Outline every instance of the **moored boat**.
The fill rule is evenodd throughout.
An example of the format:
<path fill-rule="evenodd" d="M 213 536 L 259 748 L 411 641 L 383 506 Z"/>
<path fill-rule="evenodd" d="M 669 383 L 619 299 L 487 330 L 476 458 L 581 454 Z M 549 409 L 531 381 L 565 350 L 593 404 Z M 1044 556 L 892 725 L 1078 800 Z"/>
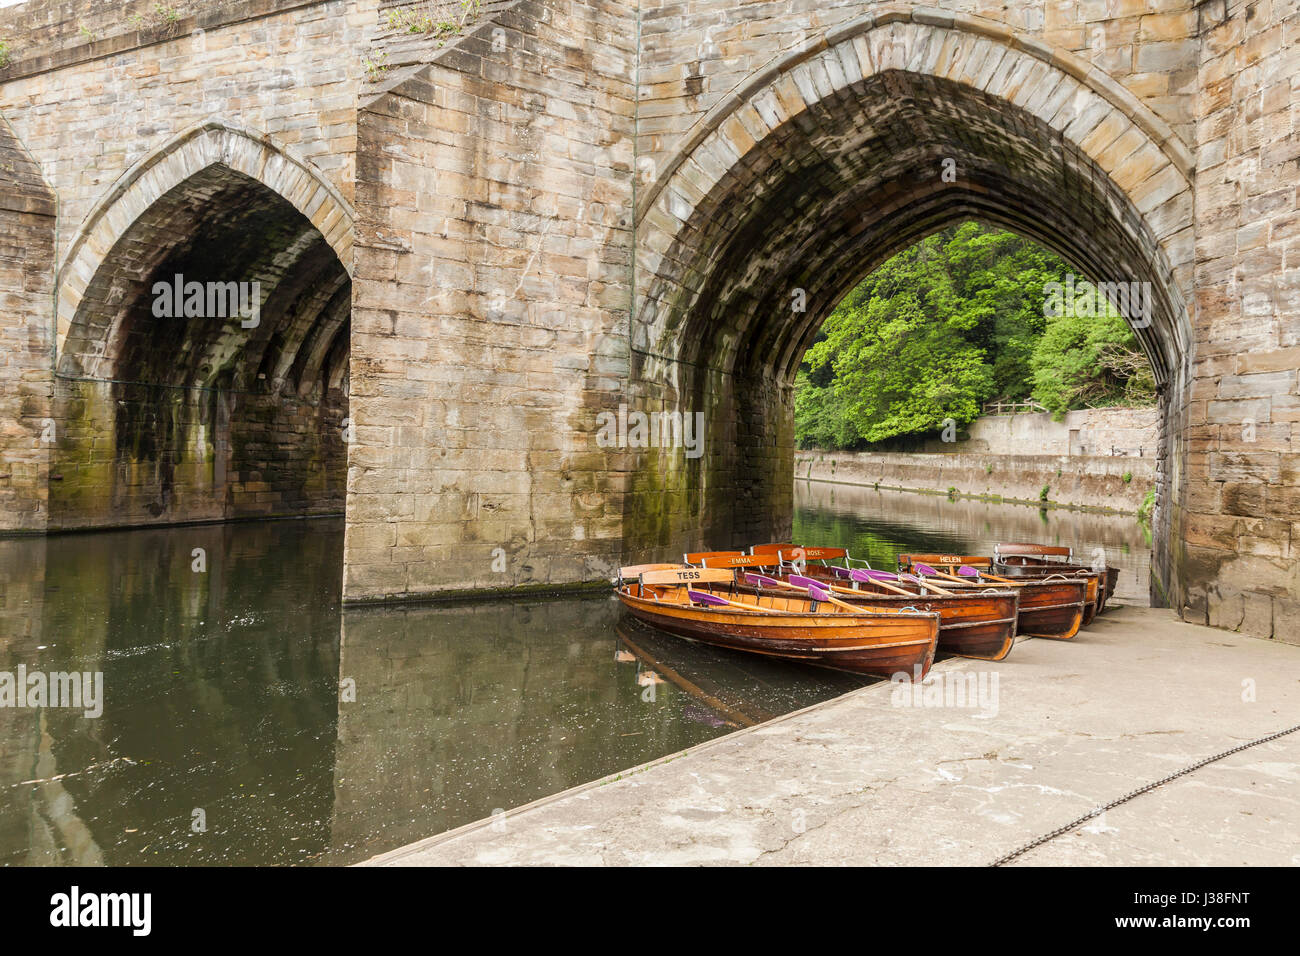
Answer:
<path fill-rule="evenodd" d="M 1073 551 L 1070 547 L 1051 546 L 1028 543 L 1000 543 L 994 547 L 993 568 L 999 574 L 1010 577 L 1046 573 L 1063 573 L 1097 571 L 1105 574 L 1104 589 L 1100 597 L 1100 610 L 1104 611 L 1114 593 L 1120 572 L 1119 568 L 1108 566 L 1090 568 L 1073 561 Z"/>
<path fill-rule="evenodd" d="M 1012 588 L 987 588 L 977 593 L 920 593 L 921 589 L 906 585 L 891 587 L 874 580 L 863 570 L 807 565 L 804 574 L 833 588 L 836 597 L 855 605 L 894 608 L 911 607 L 940 614 L 939 651 L 960 656 L 996 661 L 1005 658 L 1014 644 L 1019 610 L 1019 590 Z M 756 549 L 756 553 L 748 556 L 733 552 L 704 552 L 685 555 L 689 563 L 712 567 L 722 566 L 740 570 L 738 588 L 751 593 L 778 595 L 792 591 L 791 575 L 779 567 L 773 552 Z M 843 549 L 807 549 L 830 560 L 843 556 Z M 761 583 L 743 569 L 763 572 L 770 584 Z"/>
<path fill-rule="evenodd" d="M 947 554 L 901 554 L 899 558 L 899 569 L 907 572 L 919 564 L 929 565 L 946 575 L 962 577 L 962 568 L 973 569 L 978 573 L 979 583 L 1003 584 L 1009 581 L 1042 581 L 1079 580 L 1085 582 L 1085 604 L 1081 627 L 1088 627 L 1103 607 L 1105 574 L 1087 568 L 1079 567 L 1057 569 L 1046 567 L 1023 569 L 1024 574 L 1004 575 L 994 572 L 995 560 L 990 557 Z"/>
<path fill-rule="evenodd" d="M 1095 575 L 1089 578 L 1063 576 L 1027 577 L 1012 579 L 1012 583 L 992 582 L 998 585 L 1017 588 L 1020 592 L 1018 631 L 1020 635 L 1063 640 L 1072 639 L 1084 625 L 1096 612 L 1095 597 L 1098 579 Z M 990 583 L 973 578 L 969 584 L 962 580 L 959 574 L 956 581 L 946 576 L 940 580 L 943 588 L 961 592 L 988 587 Z M 917 563 L 931 564 L 917 559 L 934 556 L 899 555 L 900 569 L 914 568 Z M 1088 601 L 1090 587 L 1094 596 L 1093 602 Z"/>
<path fill-rule="evenodd" d="M 751 593 L 734 586 L 734 572 L 719 568 L 665 567 L 653 565 L 622 568 L 616 587 L 619 600 L 637 618 L 675 635 L 722 647 L 886 678 L 898 673 L 924 676 L 932 664 L 939 634 L 939 613 L 894 609 L 869 609 L 839 603 L 825 591 L 812 587 L 802 594 L 772 595 Z"/>
<path fill-rule="evenodd" d="M 970 582 L 954 574 L 957 582 L 944 578 L 940 583 L 941 589 L 958 593 L 973 593 L 992 587 L 1010 587 L 1019 590 L 1016 630 L 1017 635 L 1064 640 L 1073 638 L 1084 625 L 1085 618 L 1091 620 L 1088 598 L 1089 582 L 1083 579 L 1030 577 L 1007 582 Z M 854 561 L 845 549 L 798 547 L 785 543 L 755 545 L 751 550 L 758 556 L 771 557 L 780 570 L 789 568 L 791 560 L 798 558 L 801 573 L 813 577 L 833 575 L 833 568 L 806 563 L 815 560 L 835 560 L 842 557 L 847 565 Z M 899 569 L 906 571 L 913 557 L 934 558 L 952 559 L 954 572 L 960 564 L 969 561 L 988 567 L 993 563 L 989 558 L 936 555 L 915 556 L 899 555 Z M 920 577 L 914 581 L 924 582 L 930 593 L 938 593 L 927 579 Z M 907 586 L 910 582 L 896 581 L 892 583 Z M 1096 580 L 1091 583 L 1095 594 Z M 1095 603 L 1090 610 L 1095 615 Z"/>

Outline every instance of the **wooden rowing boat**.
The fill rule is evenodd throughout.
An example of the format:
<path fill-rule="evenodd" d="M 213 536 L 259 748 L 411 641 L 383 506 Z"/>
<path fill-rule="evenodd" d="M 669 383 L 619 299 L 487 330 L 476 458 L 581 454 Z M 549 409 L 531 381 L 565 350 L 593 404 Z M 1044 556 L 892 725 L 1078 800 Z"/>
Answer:
<path fill-rule="evenodd" d="M 1020 598 L 1018 590 L 1009 588 L 983 593 L 945 595 L 901 595 L 888 593 L 872 584 L 864 584 L 857 593 L 834 592 L 836 596 L 850 603 L 874 607 L 905 608 L 909 607 L 940 614 L 938 650 L 944 653 L 983 660 L 1000 661 L 1008 655 L 1015 641 Z M 756 585 L 740 585 L 742 590 L 765 594 L 775 594 L 782 590 Z M 829 576 L 823 578 L 822 569 L 816 569 L 815 577 L 830 582 Z"/>
<path fill-rule="evenodd" d="M 1072 561 L 1072 548 L 1024 543 L 1003 543 L 995 546 L 993 562 L 998 573 L 1011 577 L 1047 572 L 1054 573 L 1068 573 L 1094 571 L 1105 572 L 1104 590 L 1101 595 L 1099 612 L 1104 610 L 1112 597 L 1119 577 L 1120 569 L 1115 567 L 1091 568 Z M 1064 560 L 1052 560 L 1060 557 Z"/>
<path fill-rule="evenodd" d="M 1100 611 L 1103 574 L 1086 569 L 1065 573 L 1047 572 L 1004 577 L 993 574 L 993 559 L 981 556 L 942 554 L 899 554 L 899 570 L 909 571 L 921 564 L 931 566 L 949 575 L 963 577 L 959 572 L 962 567 L 971 568 L 983 575 L 993 575 L 990 579 L 996 584 L 1008 586 L 1034 584 L 1038 585 L 1072 583 L 1082 585 L 1083 605 L 1079 628 L 1086 628 Z M 1035 614 L 1034 627 L 1046 625 L 1051 631 L 1064 624 L 1066 616 L 1062 608 L 1056 607 L 1060 594 L 1045 596 L 1040 593 L 1031 598 L 1022 598 L 1021 609 L 1063 611 L 1059 614 Z M 1038 633 L 1028 630 L 1022 617 L 1020 633 L 1036 636 L 1066 638 L 1066 634 Z M 987 587 L 989 581 L 972 578 L 973 586 Z M 942 577 L 943 587 L 958 587 L 947 577 Z"/>
<path fill-rule="evenodd" d="M 939 594 L 893 593 L 864 573 L 843 568 L 808 565 L 804 575 L 827 584 L 847 588 L 853 593 L 837 590 L 834 595 L 852 604 L 892 609 L 913 608 L 940 614 L 939 652 L 984 660 L 998 661 L 1006 657 L 1015 641 L 1019 604 L 1019 591 L 1013 588 L 986 589 L 978 593 Z M 775 552 L 757 546 L 754 554 L 746 556 L 733 552 L 708 552 L 685 555 L 706 567 L 723 566 L 738 570 L 738 578 L 744 582 L 744 570 L 769 571 L 768 578 L 779 583 L 775 588 L 756 583 L 737 583 L 739 588 L 749 593 L 776 595 L 790 592 L 790 575 L 775 567 L 779 563 L 771 558 Z M 802 549 L 831 560 L 847 555 L 842 549 Z"/>
<path fill-rule="evenodd" d="M 1014 588 L 1019 592 L 1015 630 L 1017 635 L 1064 640 L 1073 638 L 1084 625 L 1085 618 L 1090 619 L 1088 597 L 1089 585 L 1086 580 L 1026 578 L 1007 583 L 993 582 L 992 586 Z M 844 549 L 795 547 L 789 544 L 782 543 L 755 546 L 752 550 L 756 556 L 767 558 L 775 557 L 778 570 L 788 569 L 788 557 L 798 554 L 805 560 L 834 560 L 843 556 L 847 563 L 851 560 Z M 906 572 L 913 557 L 924 559 L 934 558 L 936 564 L 951 564 L 954 570 L 962 563 L 973 563 L 988 568 L 992 563 L 990 558 L 937 555 L 910 556 L 899 555 L 899 568 Z M 983 592 L 991 586 L 988 582 L 958 583 L 943 579 L 942 589 L 951 593 L 966 594 Z M 800 573 L 814 577 L 835 574 L 832 568 L 808 564 Z M 934 587 L 927 579 L 919 579 L 928 587 Z M 1096 581 L 1092 585 L 1095 593 Z"/>
<path fill-rule="evenodd" d="M 1024 577 L 1002 586 L 1019 588 L 1020 596 L 1017 630 L 1020 635 L 1062 640 L 1073 639 L 1084 625 L 1089 609 L 1088 596 L 1090 581 L 1078 577 L 1040 578 Z M 943 577 L 942 584 L 944 588 L 956 591 L 977 591 L 990 585 L 972 578 L 971 583 L 960 583 Z M 920 559 L 934 555 L 899 555 L 900 568 L 907 571 L 916 563 L 931 564 Z M 1096 578 L 1090 583 L 1095 590 Z"/>
<path fill-rule="evenodd" d="M 620 601 L 635 617 L 672 634 L 722 647 L 885 678 L 898 674 L 925 676 L 933 661 L 939 633 L 939 615 L 932 612 L 858 609 L 815 598 L 811 594 L 767 595 L 748 593 L 733 587 L 734 573 L 725 569 L 641 566 L 622 569 L 615 590 Z"/>

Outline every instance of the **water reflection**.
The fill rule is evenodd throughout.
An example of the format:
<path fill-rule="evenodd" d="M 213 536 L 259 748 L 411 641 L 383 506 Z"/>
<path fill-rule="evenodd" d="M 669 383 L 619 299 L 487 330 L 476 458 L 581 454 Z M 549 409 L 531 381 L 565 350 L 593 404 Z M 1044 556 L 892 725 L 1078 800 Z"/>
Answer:
<path fill-rule="evenodd" d="M 290 859 L 327 845 L 336 722 L 339 614 L 335 592 L 341 571 L 339 522 L 274 522 L 1 541 L 5 615 L 0 621 L 0 671 L 102 671 L 106 690 L 103 716 L 92 720 L 73 710 L 0 708 L 0 861 L 7 863 L 251 863 Z M 207 570 L 193 570 L 201 554 Z"/>
<path fill-rule="evenodd" d="M 963 499 L 817 482 L 800 482 L 796 484 L 794 536 L 800 543 L 847 547 L 854 556 L 867 557 L 875 567 L 894 569 L 897 554 L 904 551 L 953 552 L 988 555 L 999 542 L 1023 541 L 1072 547 L 1078 561 L 1090 564 L 1097 549 L 1102 549 L 1107 564 L 1122 569 L 1116 588 L 1116 602 L 1149 606 L 1150 546 L 1149 531 L 1132 516 L 1101 514 Z"/>
<path fill-rule="evenodd" d="M 319 520 L 0 540 L 0 671 L 102 671 L 107 693 L 102 717 L 90 720 L 77 710 L 0 707 L 0 864 L 225 864 L 350 862 L 711 739 L 735 728 L 833 697 L 863 683 L 861 679 L 743 659 L 678 641 L 621 619 L 621 608 L 610 596 L 340 611 L 336 593 L 341 575 L 342 522 Z"/>
<path fill-rule="evenodd" d="M 341 674 L 356 681 L 357 700 L 340 706 L 331 862 L 363 858 L 694 745 L 725 732 L 833 697 L 866 683 L 861 679 L 756 661 L 679 641 L 627 618 L 614 600 L 603 596 L 589 599 L 350 612 L 345 616 Z"/>
<path fill-rule="evenodd" d="M 607 596 L 341 611 L 336 595 L 341 577 L 342 522 L 313 520 L 0 540 L 0 671 L 100 671 L 106 687 L 103 717 L 88 720 L 79 710 L 0 708 L 0 864 L 299 864 L 352 862 L 844 693 L 865 680 L 693 645 L 621 616 L 619 604 Z M 846 545 L 886 566 L 904 549 L 987 551 L 996 540 L 1016 538 L 1100 547 L 1121 567 L 1120 594 L 1144 599 L 1148 558 L 1140 527 L 1131 519 L 1055 512 L 829 485 L 803 485 L 797 495 L 797 538 Z"/>

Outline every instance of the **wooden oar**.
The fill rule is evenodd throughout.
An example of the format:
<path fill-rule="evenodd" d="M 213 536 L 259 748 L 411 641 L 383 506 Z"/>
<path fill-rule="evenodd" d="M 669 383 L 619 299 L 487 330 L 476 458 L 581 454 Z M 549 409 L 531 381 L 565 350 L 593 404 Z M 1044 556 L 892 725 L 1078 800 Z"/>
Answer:
<path fill-rule="evenodd" d="M 967 565 L 962 565 L 959 569 L 959 574 L 963 571 L 968 571 L 976 577 L 1003 583 L 1012 584 L 1018 583 L 1011 579 L 980 571 Z"/>
<path fill-rule="evenodd" d="M 722 598 L 710 592 L 700 592 L 688 588 L 687 593 L 689 599 L 694 603 L 709 605 L 723 605 L 740 608 L 747 610 L 755 610 L 754 606 Z"/>
<path fill-rule="evenodd" d="M 872 584 L 904 596 L 914 597 L 923 596 L 923 593 L 919 594 L 907 591 L 900 587 L 887 583 L 886 577 L 899 581 L 899 575 L 871 569 L 846 569 L 832 568 L 833 572 L 843 572 L 855 581 Z M 919 581 L 915 582 L 922 588 L 930 587 L 940 594 L 948 595 L 952 593 L 935 586 Z"/>
<path fill-rule="evenodd" d="M 874 579 L 869 582 L 888 591 L 901 595 L 913 597 L 919 596 L 911 592 L 909 592 L 902 588 L 882 580 L 876 580 Z M 865 592 L 857 591 L 853 593 L 863 594 Z M 848 591 L 852 589 L 842 589 Z"/>
<path fill-rule="evenodd" d="M 795 575 L 791 575 L 791 584 L 797 579 L 806 583 L 807 593 L 814 601 L 824 601 L 840 607 L 855 614 L 865 614 L 864 608 L 857 607 L 834 596 L 821 582 Z"/>
<path fill-rule="evenodd" d="M 955 592 L 945 589 L 921 576 L 913 575 L 905 575 L 899 574 L 898 579 L 907 583 L 914 583 L 923 589 L 927 588 L 943 596 L 956 596 Z"/>
<path fill-rule="evenodd" d="M 777 586 L 795 590 L 806 591 L 814 600 L 823 601 L 842 607 L 856 614 L 868 613 L 864 608 L 852 605 L 833 596 L 826 585 L 816 580 L 797 575 L 790 575 L 789 582 L 782 582 L 776 579 L 761 575 L 751 574 L 746 574 L 745 578 L 749 583 L 765 586 Z M 815 592 L 820 592 L 824 597 L 819 596 Z"/>
<path fill-rule="evenodd" d="M 849 575 L 855 580 L 873 584 L 899 594 L 911 597 L 922 596 L 888 583 L 882 576 L 890 573 L 880 571 L 852 569 Z M 953 593 L 933 585 L 927 585 L 923 582 L 918 582 L 923 588 L 927 586 L 932 587 L 936 592 L 946 596 L 950 596 Z M 891 575 L 897 581 L 898 575 Z"/>
<path fill-rule="evenodd" d="M 923 575 L 928 576 L 936 576 L 964 584 L 968 582 L 968 576 L 964 577 L 941 572 L 927 564 L 915 563 L 911 566 Z M 1006 583 L 1017 583 L 1007 579 L 994 576 L 981 574 L 980 576 L 985 577 L 991 580 L 1000 581 Z"/>
<path fill-rule="evenodd" d="M 763 575 L 751 574 L 746 574 L 745 579 L 752 585 L 784 588 L 789 590 L 806 591 L 806 586 L 786 582 Z M 844 587 L 799 576 L 790 577 L 798 577 L 803 581 L 809 581 L 827 590 L 869 599 L 874 596 L 871 593 Z M 896 588 L 900 594 L 910 597 L 919 596 Z"/>

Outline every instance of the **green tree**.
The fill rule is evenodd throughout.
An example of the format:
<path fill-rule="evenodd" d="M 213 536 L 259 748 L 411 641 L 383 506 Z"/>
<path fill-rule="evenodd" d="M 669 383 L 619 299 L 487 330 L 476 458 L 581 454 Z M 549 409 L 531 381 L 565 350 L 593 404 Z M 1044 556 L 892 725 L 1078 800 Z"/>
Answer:
<path fill-rule="evenodd" d="M 969 222 L 929 236 L 885 262 L 847 295 L 827 319 L 803 361 L 796 385 L 796 438 L 803 447 L 852 448 L 910 435 L 939 433 L 948 418 L 963 426 L 979 414 L 981 404 L 993 398 L 1021 400 L 1032 395 L 1049 408 L 1112 400 L 1117 388 L 1126 401 L 1141 401 L 1144 361 L 1130 335 L 1126 341 L 1108 321 L 1117 317 L 1121 331 L 1128 331 L 1121 317 L 1108 315 L 1104 328 L 1075 328 L 1045 316 L 1045 290 L 1071 272 L 1069 265 L 1042 246 L 1008 232 Z"/>
<path fill-rule="evenodd" d="M 1031 360 L 1034 399 L 1061 418 L 1069 409 L 1123 404 L 1130 405 L 1149 405 L 1155 400 L 1154 381 L 1150 367 L 1130 327 L 1120 312 L 1089 286 L 1063 315 L 1048 317 L 1046 330 L 1035 347 Z"/>

